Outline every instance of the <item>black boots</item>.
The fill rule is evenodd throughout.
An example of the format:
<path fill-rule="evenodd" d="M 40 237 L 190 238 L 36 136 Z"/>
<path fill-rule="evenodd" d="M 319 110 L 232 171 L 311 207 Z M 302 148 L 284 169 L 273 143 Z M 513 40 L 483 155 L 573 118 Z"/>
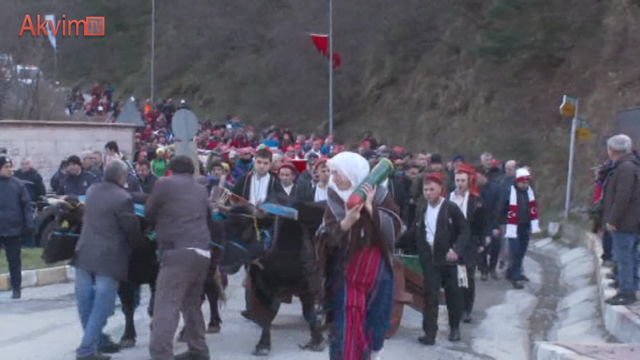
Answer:
<path fill-rule="evenodd" d="M 435 336 L 428 336 L 426 335 L 421 337 L 417 340 L 422 344 L 427 346 L 431 346 L 435 345 Z"/>
<path fill-rule="evenodd" d="M 21 297 L 21 290 L 17 289 L 18 290 L 13 290 L 12 299 L 20 299 Z"/>
<path fill-rule="evenodd" d="M 637 299 L 634 293 L 630 293 L 626 294 L 618 294 L 613 297 L 609 299 L 605 300 L 605 303 L 615 306 L 625 305 L 629 305 L 635 303 Z"/>
<path fill-rule="evenodd" d="M 452 329 L 450 332 L 449 336 L 448 338 L 450 342 L 457 342 L 461 340 L 460 330 L 458 329 Z"/>
<path fill-rule="evenodd" d="M 432 336 L 428 335 L 424 335 L 417 340 L 422 344 L 427 346 L 431 346 L 435 345 L 435 335 Z M 460 331 L 459 329 L 451 329 L 450 332 L 448 339 L 451 342 L 457 342 L 461 340 L 461 336 Z"/>
<path fill-rule="evenodd" d="M 462 320 L 465 323 L 470 323 L 472 322 L 471 313 L 465 311 L 463 315 Z"/>

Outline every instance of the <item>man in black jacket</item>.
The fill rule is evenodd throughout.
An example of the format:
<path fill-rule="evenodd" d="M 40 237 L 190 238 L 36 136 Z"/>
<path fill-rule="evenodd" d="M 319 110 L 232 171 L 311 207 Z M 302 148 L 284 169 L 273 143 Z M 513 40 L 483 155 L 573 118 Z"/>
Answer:
<path fill-rule="evenodd" d="M 475 299 L 475 271 L 479 258 L 479 252 L 484 250 L 484 248 L 490 244 L 490 237 L 486 236 L 486 212 L 477 189 L 476 172 L 474 168 L 465 164 L 459 164 L 455 171 L 454 178 L 456 189 L 449 195 L 449 200 L 455 203 L 462 211 L 469 225 L 470 237 L 466 247 L 465 251 L 462 255 L 466 268 L 468 281 L 468 286 L 462 289 L 464 297 L 463 322 L 468 323 L 472 322 L 471 315 Z"/>
<path fill-rule="evenodd" d="M 24 159 L 21 164 L 22 164 L 21 169 L 17 170 L 13 175 L 24 182 L 26 187 L 29 192 L 32 202 L 36 203 L 40 198 L 46 194 L 46 189 L 41 175 L 31 165 L 30 159 Z M 35 247 L 35 242 L 32 234 L 26 234 L 22 240 L 25 247 Z"/>
<path fill-rule="evenodd" d="M 14 173 L 14 176 L 24 182 L 31 197 L 32 201 L 37 201 L 42 196 L 46 194 L 46 189 L 42 177 L 37 170 L 33 168 L 30 159 L 24 159 L 21 164 L 21 168 Z"/>
<path fill-rule="evenodd" d="M 6 155 L 0 155 L 0 245 L 4 246 L 9 269 L 13 293 L 12 295 L 13 299 L 19 299 L 21 295 L 21 236 L 33 234 L 33 203 L 26 187 L 22 181 L 12 177 L 12 162 Z"/>
<path fill-rule="evenodd" d="M 481 273 L 481 279 L 484 281 L 488 279 L 489 273 L 494 281 L 499 279 L 496 270 L 501 247 L 500 229 L 498 217 L 498 210 L 500 205 L 501 193 L 501 188 L 495 183 L 489 181 L 483 173 L 477 173 L 477 183 L 480 190 L 480 195 L 485 213 L 485 219 L 487 224 L 485 236 L 489 236 L 491 239 L 490 245 L 484 247 L 484 249 L 480 254 L 479 269 Z"/>
<path fill-rule="evenodd" d="M 88 188 L 95 182 L 99 182 L 99 180 L 93 175 L 87 172 L 82 169 L 82 162 L 78 156 L 72 155 L 67 160 L 67 164 L 66 175 L 61 180 L 55 192 L 59 195 L 84 196 L 86 193 Z"/>
<path fill-rule="evenodd" d="M 137 177 L 139 181 L 143 194 L 151 194 L 154 186 L 158 178 L 150 170 L 150 164 L 148 160 L 142 160 L 136 163 L 136 169 Z"/>
<path fill-rule="evenodd" d="M 296 183 L 296 177 L 298 176 L 298 172 L 293 164 L 289 163 L 284 163 L 278 170 L 278 176 L 283 192 L 280 193 L 280 198 L 276 200 L 278 203 L 283 205 L 292 206 L 299 202 L 309 202 L 314 200 L 310 197 L 311 192 L 311 185 L 307 183 Z"/>
<path fill-rule="evenodd" d="M 284 192 L 279 180 L 269 174 L 272 163 L 272 153 L 266 149 L 257 151 L 254 165 L 254 169 L 239 179 L 233 189 L 233 193 L 248 200 L 252 204 L 256 206 L 269 200 L 280 198 Z"/>
<path fill-rule="evenodd" d="M 424 196 L 418 203 L 416 217 L 417 218 L 415 243 L 423 269 L 425 294 L 425 309 L 423 313 L 423 328 L 425 335 L 418 340 L 425 345 L 434 345 L 438 327 L 438 303 L 440 287 L 444 287 L 449 319 L 450 332 L 449 341 L 460 341 L 460 335 L 459 327 L 464 301 L 462 291 L 458 284 L 458 265 L 465 250 L 469 235 L 469 230 L 467 222 L 463 213 L 454 203 L 442 197 L 442 176 L 438 173 L 428 173 L 424 180 L 423 190 Z"/>

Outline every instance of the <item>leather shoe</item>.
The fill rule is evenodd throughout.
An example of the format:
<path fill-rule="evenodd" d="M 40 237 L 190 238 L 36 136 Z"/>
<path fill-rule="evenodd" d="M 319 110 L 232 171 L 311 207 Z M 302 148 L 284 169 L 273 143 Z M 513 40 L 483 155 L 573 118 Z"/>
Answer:
<path fill-rule="evenodd" d="M 109 360 L 112 358 L 109 356 L 97 353 L 95 353 L 90 355 L 84 356 L 76 356 L 76 360 Z"/>
<path fill-rule="evenodd" d="M 457 342 L 461 340 L 461 337 L 459 329 L 452 329 L 450 332 L 449 336 L 448 338 L 450 342 Z"/>
<path fill-rule="evenodd" d="M 183 353 L 179 354 L 174 357 L 175 360 L 210 360 L 210 358 L 209 354 L 199 354 L 194 352 L 188 351 Z"/>
<path fill-rule="evenodd" d="M 100 344 L 98 350 L 100 353 L 111 354 L 120 352 L 121 348 L 121 346 L 110 339 L 109 339 Z"/>
<path fill-rule="evenodd" d="M 619 287 L 619 282 L 617 280 L 613 280 L 615 281 L 610 282 L 608 286 L 611 288 L 616 289 L 620 288 Z"/>
<path fill-rule="evenodd" d="M 632 294 L 618 294 L 609 299 L 605 300 L 605 304 L 606 303 L 613 306 L 619 306 L 630 305 L 636 302 L 636 298 L 635 294 L 631 293 Z"/>
<path fill-rule="evenodd" d="M 483 272 L 481 275 L 481 281 L 487 281 L 488 279 L 488 274 Z"/>
<path fill-rule="evenodd" d="M 427 336 L 426 335 L 421 337 L 418 340 L 420 343 L 427 346 L 431 346 L 435 345 L 435 337 Z"/>
<path fill-rule="evenodd" d="M 520 275 L 518 278 L 519 281 L 528 282 L 531 280 L 526 276 L 524 275 Z"/>
<path fill-rule="evenodd" d="M 20 299 L 21 297 L 21 290 L 14 290 L 12 294 L 12 299 Z"/>
<path fill-rule="evenodd" d="M 518 281 L 512 281 L 512 286 L 513 284 L 514 289 L 524 289 L 524 287 L 522 283 Z"/>

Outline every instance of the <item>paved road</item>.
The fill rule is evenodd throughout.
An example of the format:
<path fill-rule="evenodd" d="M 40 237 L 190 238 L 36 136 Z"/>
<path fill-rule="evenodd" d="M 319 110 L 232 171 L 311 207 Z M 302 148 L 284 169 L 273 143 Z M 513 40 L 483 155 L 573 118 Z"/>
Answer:
<path fill-rule="evenodd" d="M 401 328 L 395 338 L 385 344 L 384 359 L 474 360 L 479 359 L 525 359 L 516 354 L 526 354 L 528 346 L 528 334 L 526 328 L 510 334 L 494 331 L 507 323 L 518 329 L 523 318 L 518 309 L 518 297 L 532 297 L 527 291 L 516 292 L 504 281 L 478 282 L 478 296 L 474 323 L 462 327 L 463 342 L 454 345 L 446 340 L 448 334 L 445 307 L 440 312 L 440 331 L 436 347 L 424 347 L 415 341 L 421 334 L 421 315 L 407 307 L 404 314 Z M 23 299 L 18 301 L 10 300 L 7 292 L 0 293 L 0 352 L 2 359 L 19 360 L 72 360 L 81 335 L 81 331 L 76 310 L 72 284 L 61 284 L 38 288 L 32 288 L 23 290 Z M 206 335 L 213 359 L 230 360 L 256 359 L 250 354 L 259 337 L 259 328 L 241 317 L 239 313 L 244 307 L 243 290 L 240 286 L 241 274 L 231 278 L 227 293 L 228 301 L 222 308 L 223 328 L 221 334 Z M 272 352 L 268 359 L 328 359 L 327 351 L 318 353 L 301 351 L 297 346 L 308 340 L 308 330 L 302 318 L 300 304 L 283 305 L 274 326 L 272 336 Z M 114 356 L 114 360 L 148 360 L 149 319 L 143 306 L 137 310 L 136 317 L 139 338 L 137 346 Z M 105 330 L 117 340 L 124 330 L 123 317 L 119 310 L 110 320 Z M 534 270 L 540 267 L 528 259 L 525 266 Z M 184 344 L 176 344 L 175 352 L 186 350 Z M 148 303 L 148 293 L 144 290 L 143 303 Z M 504 304 L 505 299 L 510 299 L 511 304 Z M 503 311 L 505 306 L 515 311 Z M 208 304 L 202 308 L 208 313 Z"/>

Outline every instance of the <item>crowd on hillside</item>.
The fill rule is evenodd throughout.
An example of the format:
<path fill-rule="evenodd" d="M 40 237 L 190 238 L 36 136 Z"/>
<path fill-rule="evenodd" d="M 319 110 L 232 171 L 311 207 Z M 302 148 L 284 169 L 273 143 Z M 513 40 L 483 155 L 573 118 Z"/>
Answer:
<path fill-rule="evenodd" d="M 413 151 L 379 141 L 370 131 L 354 144 L 337 144 L 331 136 L 295 133 L 293 129 L 272 127 L 259 131 L 231 115 L 221 123 L 205 122 L 194 139 L 201 161 L 195 164 L 189 157 L 175 155 L 171 126 L 175 112 L 188 106 L 183 99 L 177 107 L 170 98 L 156 104 L 146 101 L 140 109 L 145 126 L 136 132 L 134 153 L 124 155 L 116 141 L 107 142 L 103 151 L 87 151 L 64 159 L 58 171 L 49 181 L 51 190 L 60 195 L 84 196 L 93 184 L 111 182 L 131 194 L 142 193 L 150 195 L 152 204 L 158 196 L 167 196 L 168 187 L 190 189 L 192 185 L 183 175 L 199 174 L 196 181 L 207 187 L 209 200 L 213 204 L 220 188 L 254 205 L 272 201 L 287 206 L 303 202 L 323 202 L 329 207 L 318 234 L 350 240 L 334 243 L 345 247 L 344 288 L 337 293 L 345 298 L 336 300 L 347 321 L 333 325 L 336 334 L 344 333 L 344 339 L 333 335 L 330 354 L 332 359 L 367 359 L 382 348 L 383 337 L 373 339 L 357 338 L 361 332 L 356 330 L 386 313 L 379 298 L 362 307 L 382 307 L 370 313 L 354 315 L 341 307 L 349 296 L 365 296 L 355 284 L 358 276 L 367 276 L 367 286 L 389 286 L 389 273 L 384 264 L 385 250 L 417 254 L 424 271 L 424 300 L 423 327 L 425 334 L 418 340 L 425 345 L 433 345 L 436 340 L 439 290 L 444 287 L 450 329 L 449 341 L 460 341 L 460 322 L 472 322 L 477 270 L 482 281 L 501 279 L 499 270 L 504 268 L 504 277 L 516 289 L 523 289 L 529 280 L 523 272 L 523 261 L 532 234 L 539 232 L 538 209 L 532 185 L 532 170 L 525 162 L 514 160 L 500 162 L 487 152 L 473 160 L 457 155 L 446 158 L 435 152 Z M 634 182 L 640 169 L 640 162 L 632 152 L 631 140 L 624 134 L 609 139 L 608 145 L 611 162 L 599 172 L 598 183 L 603 189 L 597 197 L 601 206 L 594 210 L 604 227 L 608 254 L 616 262 L 619 293 L 608 303 L 620 306 L 634 302 L 637 286 L 638 214 L 640 210 L 640 187 Z M 31 201 L 44 193 L 44 182 L 26 159 L 13 178 L 11 158 L 0 155 L 0 196 L 15 205 L 0 208 L 0 218 L 12 220 L 0 222 L 0 233 L 11 267 L 11 279 L 15 299 L 20 297 L 19 249 L 22 236 L 28 235 L 33 226 Z M 389 177 L 376 186 L 366 186 L 364 203 L 351 209 L 345 207 L 347 200 L 382 159 L 388 159 L 394 165 Z M 167 347 L 153 343 L 166 341 L 165 336 L 152 332 L 151 352 L 168 356 Z M 108 103 L 112 100 L 97 83 L 92 94 L 92 101 L 102 96 Z M 373 272 L 358 273 L 356 262 L 371 261 Z M 81 346 L 79 350 L 89 355 L 98 350 Z M 250 319 L 252 310 L 248 299 L 245 315 Z M 121 179 L 119 170 L 121 165 L 127 168 Z M 348 341 L 356 341 L 359 346 L 347 346 Z M 376 197 L 377 190 L 384 194 L 383 200 Z M 164 183 L 161 195 L 156 184 Z M 391 234 L 398 236 L 379 243 Z M 169 332 L 161 323 L 153 324 Z"/>

